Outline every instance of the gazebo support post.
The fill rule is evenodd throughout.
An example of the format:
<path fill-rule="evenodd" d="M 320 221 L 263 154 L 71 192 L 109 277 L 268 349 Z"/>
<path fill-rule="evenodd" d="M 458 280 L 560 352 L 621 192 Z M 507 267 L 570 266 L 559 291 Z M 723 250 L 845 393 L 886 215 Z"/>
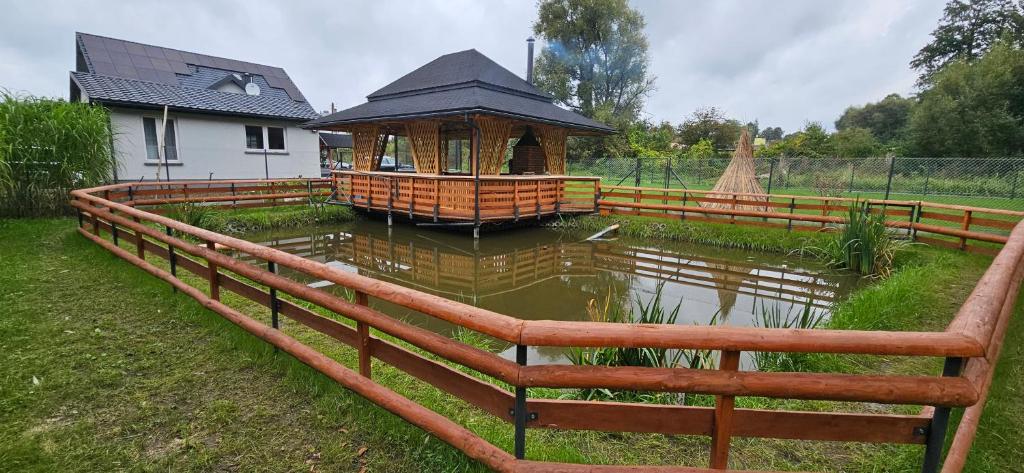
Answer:
<path fill-rule="evenodd" d="M 474 120 L 467 115 L 465 120 L 473 130 L 471 137 L 471 162 L 473 167 L 474 181 L 474 224 L 473 235 L 475 240 L 479 239 L 481 222 L 480 213 L 480 150 L 481 130 Z"/>

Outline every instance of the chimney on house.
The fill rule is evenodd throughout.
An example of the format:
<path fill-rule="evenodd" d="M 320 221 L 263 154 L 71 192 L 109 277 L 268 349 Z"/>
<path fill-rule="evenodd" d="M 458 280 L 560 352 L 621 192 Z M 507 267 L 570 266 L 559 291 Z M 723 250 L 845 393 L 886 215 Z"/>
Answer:
<path fill-rule="evenodd" d="M 533 84 L 534 80 L 533 76 L 534 64 L 534 43 L 535 41 L 533 37 L 527 39 L 528 50 L 527 71 L 526 75 L 526 79 L 528 83 Z"/>

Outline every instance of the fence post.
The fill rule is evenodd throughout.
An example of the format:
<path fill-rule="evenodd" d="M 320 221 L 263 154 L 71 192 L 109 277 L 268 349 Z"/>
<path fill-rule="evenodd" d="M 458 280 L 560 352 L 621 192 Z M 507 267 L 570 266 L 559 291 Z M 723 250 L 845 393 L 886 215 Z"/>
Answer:
<path fill-rule="evenodd" d="M 1018 182 L 1019 175 L 1021 171 L 1016 162 L 1013 167 L 1013 178 L 1011 192 L 1011 200 L 1016 198 Z"/>
<path fill-rule="evenodd" d="M 791 198 L 791 202 L 789 206 L 789 212 L 791 215 L 794 213 L 795 207 L 795 197 Z M 792 230 L 793 222 L 792 218 L 788 219 L 787 231 L 791 231 Z"/>
<path fill-rule="evenodd" d="M 716 397 L 714 416 L 714 423 L 712 437 L 710 467 L 714 469 L 727 469 L 735 400 L 733 396 L 724 396 L 720 395 Z M 740 353 L 736 351 L 722 351 L 718 369 L 725 371 L 735 371 L 739 369 Z"/>
<path fill-rule="evenodd" d="M 776 158 L 770 158 L 769 160 L 770 164 L 770 168 L 769 173 L 767 189 L 766 194 L 771 194 L 773 178 L 776 162 Z"/>
<path fill-rule="evenodd" d="M 926 446 L 922 469 L 922 473 L 936 473 L 938 469 L 944 444 L 951 409 L 949 407 L 935 406 L 931 421 L 926 433 Z M 960 376 L 963 363 L 963 358 L 946 358 L 942 375 L 944 377 L 953 377 Z"/>
<path fill-rule="evenodd" d="M 963 216 L 961 229 L 968 232 L 971 225 L 972 219 L 972 210 L 965 210 Z M 959 250 L 966 250 L 967 241 L 967 237 L 960 237 L 960 243 Z"/>
<path fill-rule="evenodd" d="M 209 281 L 211 298 L 218 301 L 220 300 L 219 283 L 219 275 L 217 265 L 212 260 L 208 259 L 208 269 L 209 267 L 208 277 Z M 207 240 L 206 243 L 207 248 L 212 251 L 216 251 L 216 246 L 213 241 Z"/>
<path fill-rule="evenodd" d="M 853 193 L 854 187 L 855 172 L 856 162 L 851 160 L 851 172 L 848 191 L 849 193 Z"/>
<path fill-rule="evenodd" d="M 173 244 L 168 243 L 167 250 L 168 248 L 168 259 L 170 270 L 172 276 L 176 277 L 176 257 Z M 165 232 L 168 236 L 173 237 L 173 229 L 167 225 Z M 177 292 L 177 288 L 172 285 L 172 292 Z"/>
<path fill-rule="evenodd" d="M 896 159 L 895 155 L 894 157 L 890 157 L 890 164 L 888 174 L 887 183 L 884 200 L 889 200 L 890 196 L 892 182 L 894 173 L 894 170 Z"/>
<path fill-rule="evenodd" d="M 670 187 L 670 183 L 671 163 L 672 159 L 670 155 L 666 160 L 664 172 L 664 188 L 668 189 Z"/>
<path fill-rule="evenodd" d="M 145 249 L 144 245 L 145 243 L 142 232 L 137 230 L 134 232 L 136 240 L 136 249 L 137 257 L 144 260 L 145 258 Z M 133 217 L 133 221 L 137 224 L 141 224 L 141 221 L 139 217 Z"/>
<path fill-rule="evenodd" d="M 930 178 L 931 170 L 931 166 L 926 163 L 925 167 L 926 173 L 926 177 L 924 185 L 923 194 L 924 195 L 928 195 L 928 190 Z"/>
<path fill-rule="evenodd" d="M 526 405 L 527 391 L 525 387 L 516 386 L 515 391 L 515 404 L 512 413 L 514 417 L 514 454 L 517 459 L 525 459 L 526 425 L 528 413 Z M 516 361 L 519 366 L 527 366 L 527 345 L 516 344 Z"/>
<path fill-rule="evenodd" d="M 635 187 L 641 187 L 641 182 L 642 164 L 641 159 L 638 155 L 635 162 Z"/>
<path fill-rule="evenodd" d="M 276 288 L 269 286 L 269 307 L 271 311 L 271 324 L 273 329 L 279 329 L 279 302 Z M 272 261 L 268 261 L 267 264 L 268 271 L 276 274 L 276 263 Z"/>
<path fill-rule="evenodd" d="M 366 378 L 371 378 L 372 358 L 369 331 L 369 325 L 364 322 L 357 321 L 357 333 L 359 341 L 358 349 L 359 363 L 359 373 Z M 368 306 L 368 297 L 366 293 L 359 291 L 355 293 L 356 304 L 364 307 Z"/>

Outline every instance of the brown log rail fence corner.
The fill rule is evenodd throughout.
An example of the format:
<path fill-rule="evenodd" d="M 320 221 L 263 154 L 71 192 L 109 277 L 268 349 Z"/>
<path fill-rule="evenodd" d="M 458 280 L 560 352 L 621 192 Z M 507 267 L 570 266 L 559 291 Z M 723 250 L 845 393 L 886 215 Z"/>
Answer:
<path fill-rule="evenodd" d="M 637 432 L 707 436 L 712 444 L 707 467 L 634 467 L 627 471 L 727 471 L 731 438 L 743 437 L 909 444 L 923 445 L 922 471 L 960 472 L 973 441 L 1006 330 L 1024 277 L 1024 225 L 1018 225 L 1003 240 L 1004 246 L 944 332 L 903 332 L 773 329 L 747 327 L 621 324 L 518 319 L 396 285 L 335 269 L 321 263 L 203 229 L 133 207 L 141 190 L 154 188 L 151 184 L 121 184 L 72 191 L 72 205 L 80 211 L 80 234 L 158 278 L 232 322 L 385 409 L 432 434 L 494 470 L 506 472 L 558 471 L 569 472 L 622 471 L 631 467 L 568 464 L 526 460 L 526 429 L 550 429 Z M 943 372 L 911 375 L 753 372 L 737 370 L 740 353 L 756 351 L 945 358 Z M 528 347 L 642 347 L 720 351 L 718 369 L 527 365 Z M 514 452 L 507 452 L 453 421 L 375 382 L 372 364 L 384 362 L 513 425 Z M 627 389 L 715 395 L 715 407 L 705 407 L 528 398 L 529 387 Z M 516 362 L 390 317 L 369 306 L 370 298 L 386 301 L 516 345 Z M 737 396 L 864 402 L 925 406 L 919 415 L 787 411 L 736 408 Z M 356 349 L 359 365 L 351 369 L 281 331 L 279 315 Z M 276 273 L 280 266 L 348 288 L 356 294 L 354 303 Z M 221 302 L 222 291 L 229 291 L 270 308 L 274 318 L 269 326 Z M 224 202 L 200 193 L 182 183 L 164 183 L 161 198 Z M 944 462 L 941 456 L 952 408 L 966 408 Z M 354 327 L 310 310 L 288 299 L 304 301 L 351 321 Z M 371 328 L 445 361 L 440 362 L 370 333 Z M 512 391 L 458 370 L 464 367 L 514 387 Z M 184 269 L 209 283 L 193 286 L 177 276 Z M 223 254 L 220 247 L 246 254 L 249 263 Z M 260 187 L 266 185 L 236 181 L 237 185 Z M 951 235 L 973 239 L 974 233 Z"/>
<path fill-rule="evenodd" d="M 786 229 L 793 231 L 819 231 L 844 222 L 850 203 L 863 202 L 873 212 L 885 212 L 887 226 L 904 231 L 914 240 L 933 245 L 993 255 L 997 253 L 1000 245 L 1005 244 L 1011 231 L 1024 216 L 1024 212 L 917 201 L 888 200 L 770 194 L 725 193 L 697 190 L 602 185 L 598 204 L 601 215 L 631 215 L 679 220 L 711 222 Z"/>

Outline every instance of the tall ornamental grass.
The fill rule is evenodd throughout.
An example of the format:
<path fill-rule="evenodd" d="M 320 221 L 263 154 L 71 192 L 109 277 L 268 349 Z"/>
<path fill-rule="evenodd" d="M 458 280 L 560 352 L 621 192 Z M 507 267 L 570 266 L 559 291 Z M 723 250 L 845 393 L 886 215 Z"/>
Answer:
<path fill-rule="evenodd" d="M 20 97 L 0 90 L 0 217 L 28 217 L 66 214 L 72 212 L 68 202 L 68 192 L 75 188 L 99 185 L 112 178 L 114 164 L 111 152 L 111 135 L 107 111 L 102 107 L 51 99 L 28 96 Z"/>
<path fill-rule="evenodd" d="M 852 203 L 849 208 L 847 217 L 842 229 L 820 247 L 809 247 L 804 249 L 833 267 L 851 270 L 869 277 L 887 278 L 891 272 L 896 254 L 907 248 L 908 242 L 894 237 L 886 226 L 884 212 L 870 213 L 866 204 Z"/>

